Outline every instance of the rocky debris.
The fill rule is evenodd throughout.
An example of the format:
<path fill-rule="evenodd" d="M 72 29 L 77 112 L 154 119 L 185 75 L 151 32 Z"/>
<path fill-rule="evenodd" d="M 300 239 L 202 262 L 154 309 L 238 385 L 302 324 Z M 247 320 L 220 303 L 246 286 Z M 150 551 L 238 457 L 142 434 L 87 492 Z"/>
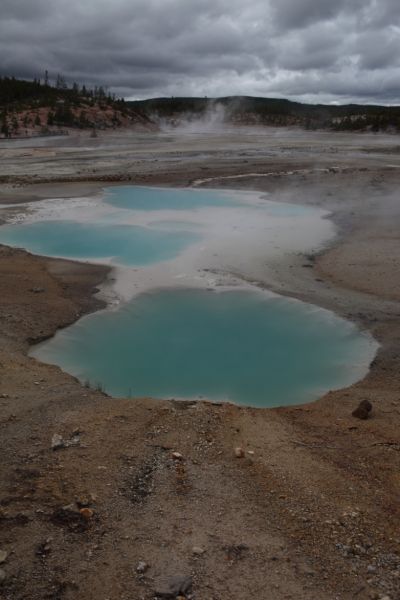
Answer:
<path fill-rule="evenodd" d="M 179 576 L 162 577 L 155 583 L 154 590 L 155 595 L 157 598 L 170 599 L 174 599 L 179 596 L 183 595 L 185 597 L 190 592 L 193 583 L 192 578 L 193 577 L 177 575 Z"/>
<path fill-rule="evenodd" d="M 85 496 L 78 496 L 75 498 L 77 506 L 81 509 L 81 508 L 85 508 L 89 507 L 93 504 L 92 503 L 96 502 L 97 498 L 94 494 L 90 494 L 90 496 L 89 497 Z"/>
<path fill-rule="evenodd" d="M 140 466 L 136 473 L 131 474 L 130 472 L 123 485 L 121 491 L 133 504 L 143 503 L 153 491 L 154 485 L 154 478 L 156 473 L 162 464 L 161 461 L 160 454 L 158 453 L 152 457 Z M 179 461 L 177 464 L 181 464 Z"/>
<path fill-rule="evenodd" d="M 80 439 L 79 434 L 73 434 L 70 439 L 66 440 L 59 434 L 55 433 L 52 437 L 51 444 L 51 449 L 56 450 L 63 448 L 79 445 L 80 443 Z"/>
<path fill-rule="evenodd" d="M 84 508 L 80 508 L 79 511 L 82 517 L 86 520 L 90 520 L 94 516 L 94 512 L 91 508 L 85 507 Z"/>
<path fill-rule="evenodd" d="M 54 434 L 52 437 L 51 443 L 51 447 L 54 451 L 55 450 L 66 447 L 65 446 L 64 441 L 61 435 L 57 434 Z"/>
<path fill-rule="evenodd" d="M 231 561 L 235 560 L 239 560 L 243 558 L 243 553 L 248 550 L 248 546 L 242 543 L 241 544 L 225 546 L 223 549 L 226 553 L 227 557 L 227 559 Z"/>
<path fill-rule="evenodd" d="M 145 561 L 139 561 L 139 562 L 136 568 L 136 572 L 140 574 L 144 574 L 150 567 Z"/>
<path fill-rule="evenodd" d="M 36 294 L 45 292 L 45 288 L 41 287 L 33 287 L 29 289 L 29 291 Z"/>
<path fill-rule="evenodd" d="M 372 405 L 368 400 L 364 399 L 359 404 L 357 408 L 352 412 L 352 416 L 353 416 L 360 419 L 365 420 L 369 418 L 371 410 L 372 410 Z"/>
<path fill-rule="evenodd" d="M 4 563 L 6 560 L 8 556 L 8 552 L 1 550 L 0 551 L 0 564 Z"/>
<path fill-rule="evenodd" d="M 192 549 L 192 553 L 195 555 L 200 556 L 202 555 L 207 551 L 201 547 L 198 546 L 194 546 Z"/>
<path fill-rule="evenodd" d="M 245 456 L 245 452 L 244 452 L 243 448 L 239 447 L 237 447 L 234 449 L 234 453 L 237 458 L 243 458 Z"/>
<path fill-rule="evenodd" d="M 40 543 L 36 548 L 35 553 L 38 557 L 45 558 L 51 551 L 51 538 L 49 538 L 44 542 Z"/>
<path fill-rule="evenodd" d="M 93 518 L 94 512 L 90 509 L 78 509 L 75 504 L 68 505 L 57 508 L 53 513 L 51 517 L 53 524 L 66 527 L 72 531 L 79 532 L 86 530 L 89 522 Z M 90 511 L 91 516 L 89 518 L 87 513 L 82 514 L 82 512 L 87 510 Z"/>
<path fill-rule="evenodd" d="M 183 455 L 181 453 L 174 451 L 171 455 L 174 460 L 183 460 Z"/>

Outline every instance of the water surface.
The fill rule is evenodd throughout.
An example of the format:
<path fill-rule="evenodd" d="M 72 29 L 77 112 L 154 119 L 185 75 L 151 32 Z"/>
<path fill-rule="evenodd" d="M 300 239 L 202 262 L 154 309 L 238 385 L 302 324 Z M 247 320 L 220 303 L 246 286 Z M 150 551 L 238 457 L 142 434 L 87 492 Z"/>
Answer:
<path fill-rule="evenodd" d="M 118 264 L 127 265 L 145 265 L 174 258 L 186 248 L 198 240 L 200 236 L 193 232 L 183 230 L 175 231 L 173 227 L 165 231 L 161 228 L 153 228 L 130 225 L 100 224 L 93 224 L 68 221 L 44 221 L 17 225 L 7 225 L 0 228 L 0 241 L 5 244 L 16 246 L 21 246 L 30 251 L 42 255 L 81 259 L 106 259 Z"/>
<path fill-rule="evenodd" d="M 210 292 L 197 290 L 166 290 L 141 295 L 116 312 L 103 312 L 85 318 L 36 349 L 33 354 L 42 361 L 59 364 L 82 381 L 101 387 L 114 396 L 138 396 L 194 398 L 202 397 L 256 406 L 275 406 L 306 402 L 316 398 L 324 391 L 350 384 L 363 374 L 375 351 L 375 345 L 369 336 L 363 335 L 351 324 L 327 312 L 302 303 L 249 291 Z"/>
<path fill-rule="evenodd" d="M 213 190 L 165 189 L 123 186 L 106 189 L 103 198 L 61 199 L 35 203 L 18 223 L 0 227 L 0 242 L 25 248 L 39 254 L 111 263 L 115 268 L 111 296 L 114 303 L 121 302 L 117 310 L 109 310 L 84 318 L 33 350 L 33 355 L 45 362 L 53 363 L 92 385 L 99 385 L 112 395 L 193 398 L 203 397 L 257 406 L 275 406 L 310 401 L 329 389 L 347 385 L 364 376 L 377 344 L 346 321 L 312 306 L 255 290 L 243 281 L 273 278 L 275 265 L 295 254 L 313 251 L 333 235 L 333 226 L 320 209 L 269 201 L 256 194 L 227 193 Z"/>

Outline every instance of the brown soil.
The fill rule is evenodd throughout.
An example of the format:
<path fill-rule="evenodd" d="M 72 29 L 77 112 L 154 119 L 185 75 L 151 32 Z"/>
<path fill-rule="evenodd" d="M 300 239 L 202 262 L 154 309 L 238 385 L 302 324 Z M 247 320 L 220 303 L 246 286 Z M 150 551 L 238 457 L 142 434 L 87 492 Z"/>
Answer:
<path fill-rule="evenodd" d="M 278 198 L 319 204 L 332 210 L 341 235 L 335 245 L 303 268 L 308 257 L 301 257 L 288 273 L 278 269 L 276 279 L 264 283 L 272 288 L 329 307 L 369 328 L 383 345 L 366 378 L 350 388 L 330 393 L 315 403 L 296 407 L 266 410 L 208 403 L 113 399 L 83 386 L 55 366 L 43 365 L 27 356 L 30 342 L 47 337 L 101 304 L 92 293 L 109 272 L 103 267 L 35 257 L 23 251 L 0 248 L 0 397 L 1 415 L 0 550 L 8 553 L 1 572 L 0 597 L 9 600 L 70 599 L 125 600 L 154 598 L 162 577 L 191 576 L 193 588 L 180 596 L 199 600 L 296 599 L 312 600 L 400 598 L 399 472 L 400 351 L 398 254 L 396 191 L 400 175 L 382 165 L 379 151 L 374 163 L 343 154 L 334 157 L 343 171 L 285 175 L 280 161 L 244 165 L 249 172 L 281 169 L 282 175 L 270 179 L 253 177 L 234 181 L 235 186 L 274 192 Z M 167 164 L 158 166 L 152 181 L 172 184 L 203 176 L 190 157 L 178 173 Z M 54 184 L 50 191 L 45 187 L 3 188 L 3 201 L 55 195 Z M 232 174 L 233 166 L 213 157 L 207 164 L 207 177 Z M 364 398 L 374 405 L 369 419 L 359 421 L 351 413 Z M 52 435 L 62 435 L 66 446 L 52 450 Z M 215 179 L 212 184 L 232 187 L 233 180 Z M 137 570 L 140 560 L 148 565 L 141 574 Z M 74 195 L 63 185 L 58 194 Z M 239 446 L 245 456 L 234 455 Z M 29 158 L 26 170 L 33 168 Z"/>

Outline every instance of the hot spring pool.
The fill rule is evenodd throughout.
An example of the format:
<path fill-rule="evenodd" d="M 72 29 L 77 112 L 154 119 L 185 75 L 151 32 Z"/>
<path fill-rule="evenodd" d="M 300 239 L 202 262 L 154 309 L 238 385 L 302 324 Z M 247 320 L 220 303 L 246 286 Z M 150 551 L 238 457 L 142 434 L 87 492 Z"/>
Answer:
<path fill-rule="evenodd" d="M 118 306 L 86 317 L 33 349 L 31 354 L 42 361 L 59 365 L 74 376 L 115 396 L 150 396 L 158 398 L 204 398 L 256 406 L 272 406 L 302 403 L 315 399 L 324 391 L 349 385 L 363 376 L 378 347 L 370 335 L 360 332 L 355 326 L 325 310 L 265 292 L 249 285 L 233 285 L 227 273 L 237 270 L 252 276 L 262 272 L 268 262 L 279 260 L 289 253 L 304 252 L 317 248 L 332 235 L 332 226 L 322 210 L 261 200 L 257 194 L 244 196 L 211 191 L 158 189 L 125 186 L 109 189 L 100 200 L 48 201 L 36 204 L 26 218 L 0 228 L 0 243 L 23 247 L 40 254 L 106 262 L 116 266 L 115 290 L 128 290 Z M 129 281 L 130 285 L 121 286 L 121 280 Z"/>

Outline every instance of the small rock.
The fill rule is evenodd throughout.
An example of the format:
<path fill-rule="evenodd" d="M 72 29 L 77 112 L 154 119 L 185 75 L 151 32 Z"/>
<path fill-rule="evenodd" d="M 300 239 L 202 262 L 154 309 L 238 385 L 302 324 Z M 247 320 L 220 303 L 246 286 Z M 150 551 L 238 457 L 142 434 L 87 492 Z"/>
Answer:
<path fill-rule="evenodd" d="M 198 546 L 194 546 L 192 549 L 192 553 L 195 555 L 202 555 L 206 552 L 205 549 L 202 548 Z"/>
<path fill-rule="evenodd" d="M 174 451 L 171 455 L 174 460 L 183 460 L 183 455 L 181 453 Z"/>
<path fill-rule="evenodd" d="M 160 578 L 156 584 L 154 588 L 154 592 L 157 598 L 174 599 L 180 595 L 186 595 L 190 590 L 192 586 L 192 578 L 189 576 L 175 576 L 169 577 Z"/>
<path fill-rule="evenodd" d="M 55 450 L 63 448 L 68 448 L 68 447 L 80 445 L 80 436 L 78 435 L 73 435 L 69 440 L 65 440 L 62 436 L 58 434 L 54 434 L 52 438 L 51 445 L 52 449 Z"/>
<path fill-rule="evenodd" d="M 43 293 L 45 290 L 45 288 L 41 287 L 33 287 L 28 290 L 34 293 Z"/>
<path fill-rule="evenodd" d="M 51 541 L 50 539 L 43 542 L 41 543 L 36 547 L 35 554 L 40 557 L 45 558 L 51 551 Z"/>
<path fill-rule="evenodd" d="M 248 450 L 247 452 L 250 456 L 254 456 L 255 452 L 251 450 Z"/>
<path fill-rule="evenodd" d="M 372 409 L 372 405 L 368 400 L 364 399 L 359 404 L 357 408 L 352 412 L 352 416 L 364 420 L 368 419 L 369 416 Z"/>
<path fill-rule="evenodd" d="M 8 552 L 0 550 L 0 564 L 4 563 L 6 560 L 8 556 Z"/>
<path fill-rule="evenodd" d="M 2 569 L 0 569 L 0 585 L 5 581 L 7 576 L 6 572 Z"/>
<path fill-rule="evenodd" d="M 245 452 L 244 452 L 243 448 L 239 447 L 237 447 L 234 449 L 234 453 L 237 458 L 243 458 L 245 456 Z"/>
<path fill-rule="evenodd" d="M 51 445 L 52 449 L 55 450 L 66 447 L 63 439 L 61 435 L 57 434 L 55 434 L 52 436 Z"/>
<path fill-rule="evenodd" d="M 144 561 L 140 561 L 137 566 L 136 569 L 137 573 L 144 573 L 149 569 L 149 565 L 145 562 Z"/>
<path fill-rule="evenodd" d="M 302 568 L 302 573 L 307 576 L 314 576 L 316 575 L 316 571 L 311 568 L 305 566 L 305 567 Z"/>
<path fill-rule="evenodd" d="M 85 496 L 79 496 L 81 497 L 76 497 L 76 503 L 79 508 L 86 508 L 91 506 L 92 500 L 89 498 Z"/>
<path fill-rule="evenodd" d="M 94 513 L 95 512 L 91 509 L 87 507 L 83 507 L 85 508 L 81 508 L 79 511 L 81 515 L 84 519 L 89 520 L 93 517 Z"/>

